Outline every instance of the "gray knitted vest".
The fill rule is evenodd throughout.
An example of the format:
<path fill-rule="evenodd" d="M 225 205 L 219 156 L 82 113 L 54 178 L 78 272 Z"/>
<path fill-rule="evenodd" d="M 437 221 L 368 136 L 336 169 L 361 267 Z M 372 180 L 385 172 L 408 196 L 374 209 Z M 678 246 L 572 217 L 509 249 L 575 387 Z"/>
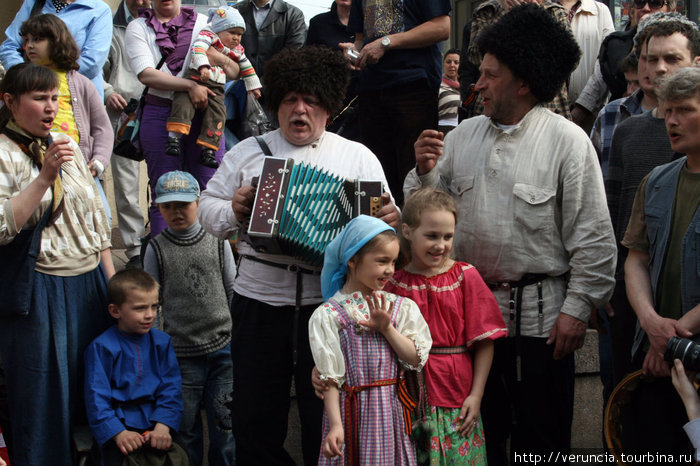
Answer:
<path fill-rule="evenodd" d="M 228 301 L 223 280 L 224 247 L 229 246 L 202 229 L 193 237 L 186 240 L 176 237 L 166 229 L 150 241 L 156 256 L 160 276 L 163 330 L 171 336 L 174 349 L 177 357 L 191 357 L 204 355 L 221 349 L 230 341 L 232 324 Z"/>

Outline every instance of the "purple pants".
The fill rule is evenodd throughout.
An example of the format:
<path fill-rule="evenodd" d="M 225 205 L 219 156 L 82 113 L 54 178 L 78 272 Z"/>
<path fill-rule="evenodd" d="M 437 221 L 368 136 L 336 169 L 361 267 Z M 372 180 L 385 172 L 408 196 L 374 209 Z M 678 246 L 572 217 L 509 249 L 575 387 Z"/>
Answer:
<path fill-rule="evenodd" d="M 192 128 L 189 135 L 180 138 L 181 156 L 175 157 L 165 154 L 165 148 L 168 135 L 166 128 L 166 124 L 171 111 L 171 100 L 153 96 L 147 96 L 146 104 L 143 109 L 140 132 L 140 141 L 147 166 L 152 201 L 149 210 L 151 237 L 154 237 L 167 227 L 155 203 L 155 189 L 158 178 L 165 173 L 175 170 L 190 172 L 198 182 L 202 191 L 206 188 L 208 180 L 212 177 L 216 170 L 200 164 L 199 159 L 202 148 L 196 145 L 196 140 L 199 133 L 202 120 L 201 112 L 197 112 L 192 122 Z M 225 152 L 225 141 L 223 136 L 216 154 L 216 161 L 221 162 Z"/>

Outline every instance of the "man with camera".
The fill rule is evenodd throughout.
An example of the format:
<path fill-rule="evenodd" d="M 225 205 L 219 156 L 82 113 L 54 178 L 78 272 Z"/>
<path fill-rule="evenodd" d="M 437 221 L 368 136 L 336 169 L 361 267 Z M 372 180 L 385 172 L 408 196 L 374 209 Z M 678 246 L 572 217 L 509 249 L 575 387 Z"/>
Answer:
<path fill-rule="evenodd" d="M 661 378 L 641 386 L 634 394 L 628 416 L 623 421 L 625 435 L 630 442 L 622 444 L 649 450 L 681 451 L 688 446 L 680 428 L 685 421 L 683 406 L 673 391 L 669 378 L 670 368 L 663 358 L 666 342 L 673 336 L 689 337 L 700 330 L 700 257 L 696 251 L 700 232 L 700 67 L 683 68 L 664 82 L 659 88 L 659 97 L 665 106 L 665 123 L 673 151 L 686 156 L 656 168 L 643 179 L 637 191 L 628 228 L 621 244 L 630 250 L 625 264 L 627 295 L 639 321 L 633 349 L 634 364 L 643 368 L 644 372 Z"/>

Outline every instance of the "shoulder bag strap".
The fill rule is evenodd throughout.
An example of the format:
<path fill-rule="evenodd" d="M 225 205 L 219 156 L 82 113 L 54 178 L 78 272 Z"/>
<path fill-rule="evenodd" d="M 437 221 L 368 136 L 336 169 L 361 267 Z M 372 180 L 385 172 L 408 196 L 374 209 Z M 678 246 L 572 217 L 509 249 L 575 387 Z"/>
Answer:
<path fill-rule="evenodd" d="M 35 2 L 33 6 L 32 7 L 29 18 L 40 15 L 46 0 L 35 0 Z"/>
<path fill-rule="evenodd" d="M 149 88 L 150 87 L 146 86 L 143 91 L 141 95 L 140 100 L 141 107 L 143 107 L 143 104 Z M 159 71 L 167 58 L 167 55 L 161 57 L 161 59 L 157 65 L 155 69 Z"/>

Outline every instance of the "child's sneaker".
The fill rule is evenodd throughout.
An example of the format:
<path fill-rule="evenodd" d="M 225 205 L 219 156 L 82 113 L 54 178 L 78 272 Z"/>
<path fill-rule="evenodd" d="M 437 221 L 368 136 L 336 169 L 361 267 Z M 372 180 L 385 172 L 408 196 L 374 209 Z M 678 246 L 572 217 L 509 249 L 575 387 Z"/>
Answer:
<path fill-rule="evenodd" d="M 219 167 L 219 164 L 216 159 L 214 150 L 210 148 L 204 148 L 201 152 L 200 159 L 199 163 L 210 168 L 214 168 L 215 169 Z"/>
<path fill-rule="evenodd" d="M 180 142 L 178 138 L 170 136 L 172 137 L 168 137 L 165 149 L 165 154 L 176 157 L 180 156 Z"/>

